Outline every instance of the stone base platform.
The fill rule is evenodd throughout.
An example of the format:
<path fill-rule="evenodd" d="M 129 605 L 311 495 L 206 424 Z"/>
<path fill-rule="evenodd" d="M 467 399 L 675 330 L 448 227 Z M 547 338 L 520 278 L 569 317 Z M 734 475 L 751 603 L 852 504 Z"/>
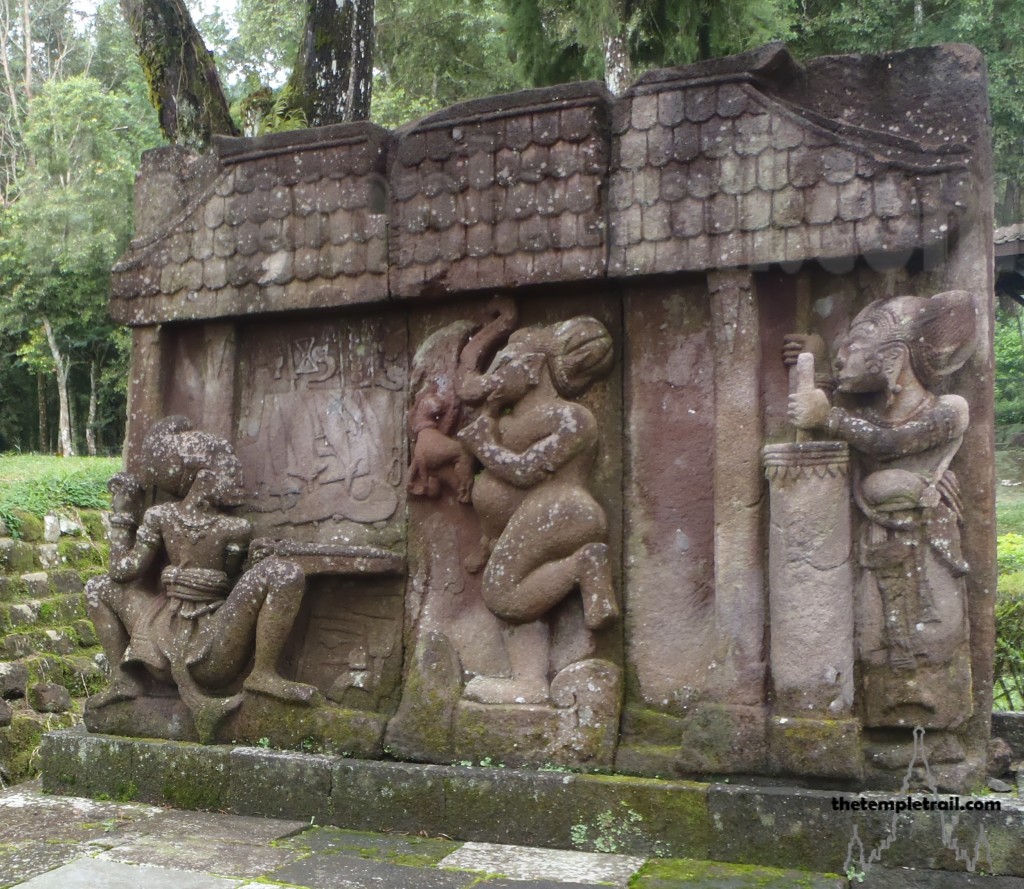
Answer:
<path fill-rule="evenodd" d="M 467 765 L 445 766 L 361 760 L 253 747 L 207 746 L 181 742 L 126 739 L 69 730 L 47 734 L 42 745 L 43 788 L 48 792 L 298 820 L 350 829 L 446 836 L 452 839 L 665 857 L 681 857 L 835 873 L 857 872 L 861 842 L 865 859 L 876 849 L 883 867 L 1024 876 L 1024 800 L 1007 796 L 978 798 L 915 794 L 914 800 L 999 801 L 1001 811 L 854 811 L 841 808 L 842 802 L 906 800 L 906 795 L 875 793 L 853 794 L 775 786 L 743 786 L 542 770 L 508 769 Z"/>

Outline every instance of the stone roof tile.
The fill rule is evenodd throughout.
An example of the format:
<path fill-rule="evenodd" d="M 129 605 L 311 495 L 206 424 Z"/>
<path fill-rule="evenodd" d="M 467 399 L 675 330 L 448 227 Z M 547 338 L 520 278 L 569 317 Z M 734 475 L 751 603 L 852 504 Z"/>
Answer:
<path fill-rule="evenodd" d="M 872 184 L 859 178 L 855 178 L 839 186 L 839 217 L 846 221 L 860 221 L 871 215 L 873 211 L 873 202 L 872 197 L 873 191 Z"/>
<path fill-rule="evenodd" d="M 633 96 L 631 103 L 631 125 L 634 130 L 645 131 L 649 130 L 658 123 L 658 94 Z"/>
<path fill-rule="evenodd" d="M 717 114 L 722 117 L 736 117 L 744 113 L 748 106 L 748 98 L 742 87 L 735 83 L 725 83 L 718 86 Z"/>
<path fill-rule="evenodd" d="M 824 179 L 832 184 L 841 184 L 853 178 L 856 172 L 856 155 L 845 148 L 839 146 L 829 145 L 823 149 L 821 153 Z"/>
<path fill-rule="evenodd" d="M 556 143 L 560 138 L 560 113 L 556 111 L 544 111 L 532 116 L 533 143 L 547 147 Z"/>
<path fill-rule="evenodd" d="M 664 91 L 657 94 L 658 108 L 658 122 L 663 126 L 669 128 L 675 127 L 685 119 L 685 106 L 684 91 L 679 90 Z"/>
<path fill-rule="evenodd" d="M 198 260 L 203 261 L 213 256 L 214 244 L 214 229 L 205 227 L 201 227 L 192 234 L 191 251 L 191 256 Z"/>
<path fill-rule="evenodd" d="M 717 113 L 717 89 L 713 86 L 700 86 L 686 90 L 685 111 L 687 120 L 693 123 L 704 123 Z"/>
<path fill-rule="evenodd" d="M 508 148 L 518 152 L 526 149 L 533 142 L 532 117 L 524 114 L 508 118 L 505 122 L 505 138 L 504 145 Z"/>
<path fill-rule="evenodd" d="M 680 126 L 673 132 L 673 158 L 678 161 L 685 162 L 692 160 L 700 154 L 700 130 L 694 126 Z"/>
<path fill-rule="evenodd" d="M 808 223 L 815 226 L 830 224 L 839 214 L 839 187 L 823 183 L 818 186 L 806 190 L 805 218 Z"/>
<path fill-rule="evenodd" d="M 733 150 L 735 136 L 732 120 L 715 117 L 700 125 L 700 150 L 702 155 L 707 158 L 719 158 Z"/>
<path fill-rule="evenodd" d="M 770 196 L 759 191 L 740 195 L 738 209 L 738 227 L 743 231 L 756 231 L 764 228 L 770 224 L 771 218 L 772 204 Z"/>
<path fill-rule="evenodd" d="M 771 194 L 772 208 L 772 223 L 779 228 L 788 228 L 798 225 L 803 221 L 804 205 L 804 196 L 802 190 L 791 187 L 787 187 Z"/>
<path fill-rule="evenodd" d="M 674 149 L 672 133 L 670 129 L 655 125 L 647 134 L 648 148 L 648 163 L 655 167 L 663 167 L 673 159 L 673 153 Z"/>
<path fill-rule="evenodd" d="M 825 157 L 821 151 L 801 147 L 788 152 L 788 180 L 793 186 L 801 188 L 813 186 L 825 177 Z M 782 170 L 787 169 L 783 163 Z"/>
<path fill-rule="evenodd" d="M 212 258 L 207 260 L 203 264 L 203 283 L 206 288 L 215 291 L 219 290 L 226 286 L 227 282 L 227 269 L 226 260 L 219 258 Z"/>
<path fill-rule="evenodd" d="M 787 115 L 777 114 L 772 116 L 771 133 L 772 146 L 775 150 L 780 151 L 796 148 L 804 142 L 805 129 Z"/>

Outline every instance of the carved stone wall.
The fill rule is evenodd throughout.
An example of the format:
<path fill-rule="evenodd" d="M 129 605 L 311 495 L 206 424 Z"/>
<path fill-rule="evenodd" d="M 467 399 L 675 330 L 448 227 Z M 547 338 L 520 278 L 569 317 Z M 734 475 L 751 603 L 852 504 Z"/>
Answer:
<path fill-rule="evenodd" d="M 951 46 L 797 63 L 780 45 L 743 55 L 645 75 L 620 99 L 591 82 L 466 102 L 391 133 L 366 123 L 218 143 L 200 159 L 173 148 L 147 154 L 139 180 L 136 242 L 114 270 L 112 313 L 134 331 L 127 471 L 146 477 L 146 430 L 164 415 L 182 415 L 236 453 L 244 480 L 242 516 L 306 577 L 277 664 L 285 692 L 313 687 L 312 705 L 276 702 L 253 681 L 222 731 L 290 744 L 302 732 L 338 749 L 440 762 L 469 758 L 609 767 L 642 775 L 773 774 L 897 785 L 920 723 L 939 752 L 929 760 L 947 786 L 966 786 L 984 767 L 993 629 L 990 165 L 982 59 L 972 48 Z M 940 380 L 896 360 L 889 341 L 871 341 L 880 368 L 869 383 L 844 384 L 843 353 L 866 306 L 902 296 L 939 300 L 956 291 L 974 327 Z M 952 433 L 906 433 L 928 457 L 919 465 L 818 416 L 823 406 L 901 433 L 908 419 L 885 400 L 906 404 L 911 390 L 934 425 L 970 417 Z M 884 536 L 871 499 L 890 489 L 882 469 L 937 474 Z M 945 622 L 919 637 L 956 639 L 957 655 L 946 662 L 901 636 L 904 653 L 892 657 L 892 610 Z M 939 615 L 922 612 L 926 589 L 886 585 L 900 548 L 925 554 Z M 128 727 L 133 704 L 118 699 L 104 727 Z M 941 703 L 913 694 L 946 670 Z"/>

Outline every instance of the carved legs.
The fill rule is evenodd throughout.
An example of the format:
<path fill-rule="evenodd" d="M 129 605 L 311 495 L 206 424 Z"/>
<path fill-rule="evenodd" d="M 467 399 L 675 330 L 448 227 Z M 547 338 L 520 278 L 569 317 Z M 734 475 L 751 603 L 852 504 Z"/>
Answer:
<path fill-rule="evenodd" d="M 277 664 L 301 604 L 305 583 L 304 573 L 295 563 L 283 558 L 269 557 L 245 573 L 239 580 L 223 605 L 206 626 L 209 632 L 196 647 L 199 655 L 192 667 L 192 674 L 201 686 L 218 687 L 227 683 L 243 669 L 255 644 L 254 667 L 243 683 L 244 690 L 266 694 L 287 701 L 310 704 L 316 700 L 317 690 L 312 686 L 287 680 L 278 673 Z"/>
<path fill-rule="evenodd" d="M 550 630 L 544 619 L 516 626 L 506 624 L 501 628 L 512 668 L 512 677 L 499 677 L 477 676 L 467 684 L 465 695 L 468 699 L 491 704 L 530 704 L 547 702 L 549 695 L 548 673 L 550 638 Z"/>

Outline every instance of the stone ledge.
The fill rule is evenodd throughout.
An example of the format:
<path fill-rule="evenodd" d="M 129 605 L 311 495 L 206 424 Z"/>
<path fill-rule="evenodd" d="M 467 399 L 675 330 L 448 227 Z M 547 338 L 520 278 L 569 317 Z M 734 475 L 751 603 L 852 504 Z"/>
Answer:
<path fill-rule="evenodd" d="M 939 813 L 835 812 L 832 792 L 782 787 L 755 787 L 563 772 L 372 761 L 264 749 L 117 738 L 69 730 L 46 734 L 42 746 L 43 787 L 47 792 L 119 799 L 251 815 L 307 820 L 351 829 L 443 834 L 455 839 L 670 857 L 682 857 L 842 873 L 855 826 L 867 852 L 884 842 L 891 825 L 895 825 L 894 841 L 882 854 L 885 867 L 964 872 L 964 865 L 943 843 Z M 1001 812 L 961 812 L 955 836 L 963 846 L 974 844 L 983 825 L 991 851 L 991 862 L 980 862 L 986 873 L 1024 877 L 1024 801 L 1003 797 Z M 865 794 L 868 798 L 891 799 L 892 794 Z"/>

